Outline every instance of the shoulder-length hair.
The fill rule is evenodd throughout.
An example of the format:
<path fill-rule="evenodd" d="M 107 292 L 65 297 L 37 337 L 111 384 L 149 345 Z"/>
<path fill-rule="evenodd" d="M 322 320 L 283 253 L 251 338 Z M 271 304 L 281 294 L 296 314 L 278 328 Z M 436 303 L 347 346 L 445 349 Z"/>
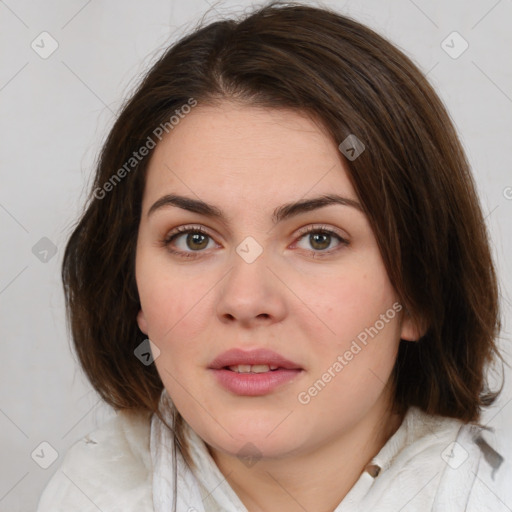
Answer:
<path fill-rule="evenodd" d="M 214 105 L 226 100 L 270 108 L 293 109 L 320 121 L 337 146 L 353 133 L 367 149 L 356 159 L 344 158 L 351 181 L 376 237 L 388 275 L 405 309 L 427 330 L 418 343 L 401 342 L 393 374 L 395 404 L 403 409 L 413 404 L 428 413 L 477 422 L 483 406 L 491 405 L 500 392 L 490 392 L 486 384 L 486 368 L 499 354 L 495 340 L 500 330 L 498 288 L 486 227 L 467 159 L 447 111 L 422 72 L 393 44 L 358 22 L 330 10 L 291 2 L 271 2 L 240 18 L 213 22 L 199 27 L 171 46 L 150 69 L 131 98 L 125 103 L 101 151 L 87 205 L 66 246 L 62 271 L 69 325 L 80 362 L 90 382 L 105 401 L 115 409 L 140 409 L 156 413 L 163 385 L 154 365 L 143 365 L 133 352 L 146 339 L 135 321 L 140 305 L 135 279 L 134 260 L 146 171 L 151 154 L 142 158 L 140 148 L 158 144 L 159 134 L 172 129 L 172 116 L 184 111 L 182 107 L 193 102 Z M 180 440 L 179 415 L 175 433 Z"/>

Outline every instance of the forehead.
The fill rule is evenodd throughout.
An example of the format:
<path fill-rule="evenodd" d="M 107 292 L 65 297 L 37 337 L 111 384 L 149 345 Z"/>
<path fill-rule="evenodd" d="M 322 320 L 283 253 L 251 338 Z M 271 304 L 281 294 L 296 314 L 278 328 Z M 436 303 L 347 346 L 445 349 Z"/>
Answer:
<path fill-rule="evenodd" d="M 156 146 L 147 170 L 145 201 L 153 200 L 169 191 L 195 194 L 200 197 L 217 198 L 219 203 L 237 194 L 260 204 L 268 199 L 288 201 L 306 196 L 337 192 L 354 199 L 356 195 L 348 177 L 343 161 L 337 146 L 322 126 L 303 113 L 284 109 L 271 109 L 226 102 L 214 107 L 198 105 L 177 124 Z"/>

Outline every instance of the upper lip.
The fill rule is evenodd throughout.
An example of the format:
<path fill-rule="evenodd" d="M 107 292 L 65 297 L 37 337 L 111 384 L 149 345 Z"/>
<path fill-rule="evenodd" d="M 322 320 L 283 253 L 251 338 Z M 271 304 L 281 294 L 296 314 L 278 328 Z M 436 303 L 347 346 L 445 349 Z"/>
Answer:
<path fill-rule="evenodd" d="M 277 366 L 286 369 L 302 369 L 298 364 L 285 358 L 276 352 L 266 349 L 258 349 L 247 351 L 239 349 L 231 349 L 221 354 L 210 364 L 209 368 L 214 369 L 221 369 L 225 367 L 241 365 L 262 365 Z"/>

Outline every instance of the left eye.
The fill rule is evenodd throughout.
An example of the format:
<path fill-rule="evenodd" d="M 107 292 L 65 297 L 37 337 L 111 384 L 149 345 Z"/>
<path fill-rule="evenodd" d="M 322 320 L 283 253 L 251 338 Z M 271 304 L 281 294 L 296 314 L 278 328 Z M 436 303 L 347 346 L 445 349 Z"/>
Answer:
<path fill-rule="evenodd" d="M 325 252 L 330 252 L 330 250 L 328 251 L 327 250 L 333 241 L 333 239 L 337 239 L 339 241 L 339 245 L 343 245 L 347 243 L 343 238 L 333 231 L 324 229 L 314 228 L 310 230 L 305 232 L 301 235 L 299 241 L 307 237 L 308 242 L 315 251 Z"/>

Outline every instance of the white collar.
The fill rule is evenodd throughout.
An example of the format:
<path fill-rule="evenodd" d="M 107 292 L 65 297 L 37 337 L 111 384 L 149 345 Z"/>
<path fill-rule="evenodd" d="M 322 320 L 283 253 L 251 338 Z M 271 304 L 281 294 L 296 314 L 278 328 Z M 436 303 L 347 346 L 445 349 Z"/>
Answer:
<path fill-rule="evenodd" d="M 448 508 L 446 501 L 456 485 L 460 490 L 459 502 L 467 504 L 472 488 L 467 482 L 474 480 L 470 477 L 478 471 L 482 451 L 478 444 L 474 442 L 480 430 L 454 419 L 428 415 L 416 407 L 410 407 L 401 425 L 370 463 L 381 468 L 376 479 L 365 471 L 339 505 L 334 512 L 355 512 L 361 510 L 395 511 L 405 504 L 409 491 L 414 499 L 410 508 L 403 509 L 419 511 L 428 510 L 457 510 L 457 504 L 449 497 L 455 508 Z M 204 512 L 247 512 L 246 508 L 228 483 L 211 456 L 204 442 L 185 421 L 184 432 L 196 469 L 192 472 L 178 451 L 176 455 L 177 483 L 177 511 Z M 173 457 L 175 453 L 172 432 L 153 414 L 151 425 L 150 447 L 153 464 L 153 498 L 155 512 L 168 512 L 172 510 L 174 492 Z M 448 466 L 447 449 L 456 441 L 468 455 L 469 460 L 458 472 Z M 161 396 L 159 408 L 167 422 L 172 426 L 172 401 L 164 388 Z"/>

